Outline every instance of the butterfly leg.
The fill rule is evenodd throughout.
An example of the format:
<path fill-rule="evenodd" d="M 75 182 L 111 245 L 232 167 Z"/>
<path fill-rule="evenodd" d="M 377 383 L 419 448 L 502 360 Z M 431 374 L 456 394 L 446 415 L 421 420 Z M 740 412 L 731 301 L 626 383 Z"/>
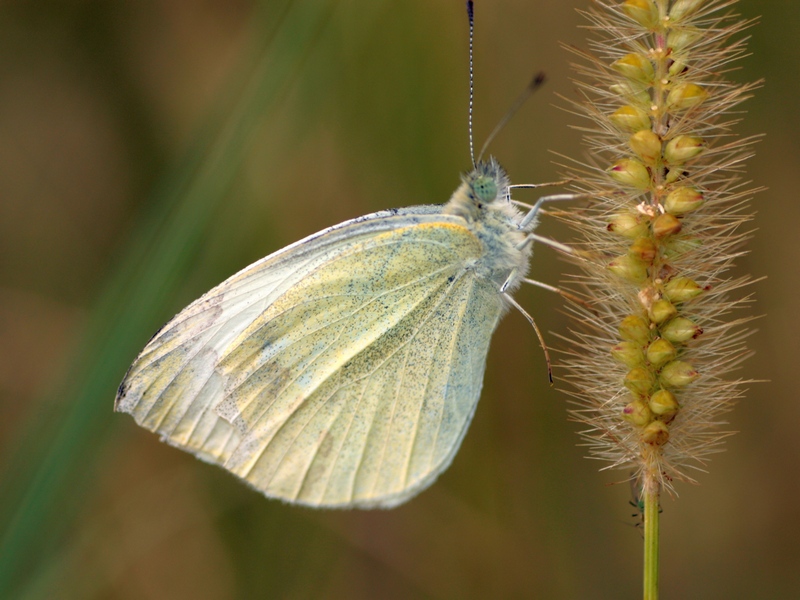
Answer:
<path fill-rule="evenodd" d="M 518 268 L 513 268 L 505 281 L 501 286 L 499 290 L 501 294 L 506 294 L 507 291 L 511 283 L 517 279 Z"/>
<path fill-rule="evenodd" d="M 570 201 L 586 197 L 585 195 L 568 193 L 569 194 L 557 194 L 540 197 L 522 219 L 519 224 L 519 229 L 524 229 L 530 225 L 536 218 L 540 209 L 544 203 L 560 201 Z"/>
<path fill-rule="evenodd" d="M 518 245 L 517 249 L 523 249 L 529 242 L 534 241 L 543 244 L 567 254 L 573 255 L 578 253 L 574 249 L 569 246 L 548 238 L 533 233 L 529 233 L 526 239 L 522 243 Z"/>
<path fill-rule="evenodd" d="M 531 233 L 516 247 L 519 251 L 529 244 L 534 241 L 538 242 L 568 254 L 574 255 L 579 254 L 573 248 L 554 240 Z M 565 298 L 582 305 L 595 313 L 595 311 L 590 304 L 575 295 L 545 283 L 530 279 L 522 278 L 521 280 L 525 282 L 559 294 Z M 517 269 L 513 269 L 503 284 L 500 288 L 500 293 L 505 293 L 512 282 L 516 280 L 517 276 Z"/>
<path fill-rule="evenodd" d="M 553 381 L 551 362 L 549 352 L 543 337 L 533 317 L 522 308 L 509 294 L 503 293 L 504 298 L 522 314 L 529 322 L 533 327 L 545 356 L 546 364 L 547 364 L 548 378 L 552 385 Z"/>
<path fill-rule="evenodd" d="M 512 189 L 536 189 L 544 187 L 548 187 L 561 186 L 571 182 L 571 179 L 566 179 L 558 181 L 535 184 L 513 184 L 508 186 L 507 191 L 507 200 L 516 204 L 530 208 L 532 207 L 531 205 L 524 203 L 512 200 L 510 196 Z"/>
<path fill-rule="evenodd" d="M 518 250 L 522 250 L 532 242 L 535 241 L 543 244 L 570 255 L 577 255 L 580 253 L 569 246 L 548 238 L 530 232 L 527 237 L 515 247 Z"/>
<path fill-rule="evenodd" d="M 522 278 L 521 281 L 561 295 L 564 298 L 573 302 L 581 305 L 591 311 L 592 313 L 597 314 L 597 312 L 593 306 L 588 302 L 577 296 L 571 293 L 551 285 L 535 280 L 527 278 Z"/>

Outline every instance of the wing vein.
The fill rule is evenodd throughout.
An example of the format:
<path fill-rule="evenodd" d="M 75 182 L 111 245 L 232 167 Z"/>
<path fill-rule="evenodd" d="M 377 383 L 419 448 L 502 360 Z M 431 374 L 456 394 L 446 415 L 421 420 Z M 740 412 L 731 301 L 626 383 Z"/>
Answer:
<path fill-rule="evenodd" d="M 205 348 L 210 340 L 224 327 L 225 322 L 217 324 L 216 332 L 203 342 L 194 354 L 180 366 L 164 387 L 162 391 L 148 409 L 142 421 L 146 421 L 157 404 L 159 400 L 167 390 L 185 370 L 196 356 Z M 153 429 L 157 432 L 170 412 L 165 410 L 158 422 Z M 156 381 L 154 377 L 145 389 L 140 395 L 140 399 L 144 397 L 146 392 L 150 390 Z M 199 389 L 202 390 L 211 378 L 210 372 L 203 384 Z M 166 357 L 180 347 L 180 346 L 164 355 Z M 190 404 L 192 404 L 199 394 L 198 392 Z"/>
<path fill-rule="evenodd" d="M 266 450 L 278 434 L 300 408 L 304 402 L 300 402 L 284 420 L 270 437 L 270 440 L 263 444 L 259 450 L 258 457 L 254 462 L 253 460 L 250 467 L 248 470 L 248 474 L 252 469 Z M 294 443 L 311 421 L 316 414 L 333 395 L 342 389 L 342 385 L 335 388 L 325 401 L 322 401 L 319 408 L 315 412 L 303 426 L 300 431 L 296 434 L 279 460 L 278 465 L 273 473 L 273 477 L 285 459 Z M 383 364 L 398 352 L 403 349 L 416 337 L 416 333 L 400 345 L 388 356 L 367 376 L 353 380 L 353 383 L 360 381 L 371 376 L 380 369 Z M 419 306 L 419 305 L 436 294 L 439 288 L 435 288 L 421 298 L 413 307 Z M 429 318 L 430 314 L 440 305 L 446 295 L 446 290 L 442 292 L 442 298 L 434 306 L 425 318 L 425 322 Z M 313 461 L 307 464 L 308 466 L 303 478 L 305 479 Z M 334 342 L 331 342 L 326 348 L 317 355 L 318 356 L 330 348 Z M 304 369 L 295 379 L 299 378 L 311 365 L 309 364 Z M 269 405 L 260 415 L 259 420 L 262 418 L 265 413 L 269 410 Z M 338 369 L 327 375 L 329 377 L 339 373 Z M 345 360 L 352 360 L 353 356 L 351 356 Z M 368 303 L 358 309 L 359 310 L 363 309 Z M 303 398 L 303 400 L 307 399 L 310 393 Z M 315 456 L 318 451 L 319 446 L 315 451 Z M 435 273 L 440 272 L 445 269 L 441 269 Z M 355 315 L 357 311 L 352 314 Z M 271 477 L 270 482 L 271 484 L 272 479 Z"/>
<path fill-rule="evenodd" d="M 352 310 L 349 314 L 327 322 L 304 336 L 293 341 L 285 346 L 284 351 L 303 341 L 306 337 L 330 328 L 343 321 L 351 319 L 370 305 L 378 301 L 387 294 L 396 292 L 404 288 L 421 282 L 426 278 L 431 278 L 449 268 L 444 266 L 443 268 L 414 280 L 395 287 L 372 297 L 361 305 Z M 330 349 L 331 345 L 337 341 L 344 331 L 343 329 L 333 341 L 317 353 L 299 373 L 280 390 L 275 392 L 275 399 L 289 386 L 305 373 L 315 359 L 325 352 Z M 219 402 L 222 402 L 232 395 L 258 373 L 256 368 L 240 382 L 226 390 Z M 259 394 L 255 392 L 250 400 L 240 407 L 240 414 L 246 410 L 256 399 Z M 424 295 L 414 306 L 410 307 L 409 312 L 429 297 Z M 262 366 L 274 362 L 277 354 L 261 365 Z M 264 383 L 262 390 L 272 383 L 272 380 Z M 343 357 L 340 362 L 345 362 L 353 357 Z M 317 387 L 325 381 L 324 377 L 317 382 Z M 264 409 L 261 414 L 268 410 L 272 403 L 269 403 Z M 278 318 L 280 314 L 273 317 Z"/>
<path fill-rule="evenodd" d="M 208 345 L 226 324 L 246 310 L 251 305 L 245 305 L 241 309 L 230 316 L 227 320 L 213 323 L 195 333 L 191 339 L 195 339 L 215 327 L 216 330 L 203 341 L 196 349 L 194 353 L 184 361 L 180 368 L 176 369 L 173 375 L 170 379 L 164 386 L 163 390 L 151 405 L 141 422 L 145 422 L 157 405 L 157 401 L 194 360 Z M 385 295 L 398 291 L 405 287 L 418 283 L 427 277 L 432 277 L 449 267 L 444 267 L 436 271 L 381 293 L 356 309 L 346 319 L 350 317 L 367 306 L 372 302 L 376 301 Z M 199 391 L 191 401 L 187 403 L 185 411 L 179 418 L 175 420 L 175 428 L 182 421 L 191 406 L 200 394 Z M 218 404 L 223 401 L 240 386 L 250 379 L 250 375 L 239 384 L 223 395 L 216 404 Z M 294 272 L 282 278 L 275 284 L 270 289 L 267 295 L 285 283 Z M 170 411 L 165 411 L 158 422 L 153 428 L 154 431 L 160 431 L 160 428 Z M 310 272 L 309 274 L 314 273 L 319 267 L 328 266 L 337 260 L 344 257 L 346 253 L 342 253 L 331 261 L 326 262 Z M 162 359 L 185 347 L 185 343 L 177 346 L 163 355 Z M 176 321 L 174 318 L 172 323 L 161 329 L 165 331 L 185 321 Z M 139 402 L 156 381 L 153 379 L 148 386 L 139 396 Z M 387 247 L 391 245 L 399 243 L 399 241 L 391 241 L 377 245 L 370 249 L 377 247 Z M 340 319 L 322 326 L 309 334 L 312 334 L 338 322 Z M 210 379 L 213 373 L 212 370 L 208 375 L 199 390 L 203 389 Z M 421 240 L 420 243 L 430 243 L 436 245 L 442 245 L 438 242 Z M 292 309 L 291 308 L 276 315 L 272 318 L 278 318 Z M 260 312 L 259 315 L 269 308 L 277 299 L 277 298 Z M 214 368 L 223 359 L 219 357 Z M 241 409 L 245 410 L 249 403 Z M 258 330 L 250 334 L 252 335 L 256 334 Z M 174 427 L 169 433 L 174 432 Z M 267 326 L 266 322 L 262 327 Z M 298 340 L 292 344 L 299 342 Z"/>
<path fill-rule="evenodd" d="M 291 411 L 289 415 L 281 422 L 266 442 L 259 449 L 256 459 L 252 461 L 246 473 L 246 477 L 250 473 L 263 454 L 275 438 L 282 430 L 303 404 L 309 395 L 307 394 L 297 404 Z M 258 423 L 270 409 L 274 403 L 280 396 L 280 392 L 275 394 L 273 400 L 267 405 L 254 422 Z M 341 330 L 336 338 L 331 342 L 327 346 L 314 356 L 314 360 L 331 348 L 343 333 Z M 280 459 L 276 468 L 275 473 L 282 463 L 286 455 L 296 439 L 304 429 L 305 425 L 302 430 L 297 434 Z M 310 363 L 291 381 L 293 382 L 303 375 L 311 365 Z M 246 406 L 248 406 L 255 400 L 251 400 Z M 337 391 L 335 388 L 331 395 Z M 268 483 L 272 482 L 272 477 Z M 325 403 L 321 403 L 320 407 Z"/>
<path fill-rule="evenodd" d="M 404 485 L 408 485 L 408 477 L 410 473 L 410 466 L 414 447 L 416 443 L 419 431 L 419 424 L 422 413 L 422 406 L 430 381 L 430 374 L 425 383 L 425 389 L 423 393 L 422 402 L 418 411 L 414 429 L 414 434 L 411 441 L 405 467 L 405 473 L 403 477 Z M 454 353 L 455 343 L 451 345 L 450 359 L 447 364 L 452 364 L 452 357 Z M 437 345 L 441 337 L 443 329 L 440 329 L 436 339 Z M 462 322 L 466 305 L 465 303 L 464 308 L 461 312 L 461 320 Z M 446 401 L 446 387 L 445 393 L 442 399 L 443 403 Z M 450 288 L 455 288 L 455 280 Z M 457 340 L 457 332 L 452 339 Z M 441 414 L 440 416 L 440 424 L 441 422 Z"/>
<path fill-rule="evenodd" d="M 436 447 L 441 430 L 448 394 L 447 393 L 450 383 L 451 370 L 448 376 L 443 396 L 442 410 L 436 432 L 431 445 L 431 454 L 430 454 L 428 471 L 432 470 Z M 469 302 L 469 298 L 463 305 L 463 309 L 460 320 L 457 327 L 454 327 L 453 344 L 451 348 L 451 360 L 447 363 L 452 365 L 452 356 L 454 355 L 457 344 L 456 343 L 464 323 L 464 319 Z M 472 287 L 469 291 L 469 297 L 471 297 L 475 290 L 476 283 L 474 280 Z"/>
<path fill-rule="evenodd" d="M 423 325 L 427 323 L 430 318 L 438 308 L 447 296 L 447 290 L 444 290 L 441 297 L 425 316 L 420 325 L 409 339 L 401 346 L 405 347 L 417 336 Z M 408 359 L 408 354 L 406 354 L 402 371 L 399 380 L 392 408 L 392 413 L 389 424 L 388 431 L 391 432 L 397 405 L 398 394 L 404 377 Z M 374 492 L 385 457 L 389 439 L 389 434 L 384 438 L 384 442 L 380 460 L 376 472 L 377 474 L 372 487 L 372 492 Z M 453 282 L 448 285 L 448 289 L 452 288 L 455 282 L 461 279 L 465 272 L 463 271 L 456 275 Z"/>

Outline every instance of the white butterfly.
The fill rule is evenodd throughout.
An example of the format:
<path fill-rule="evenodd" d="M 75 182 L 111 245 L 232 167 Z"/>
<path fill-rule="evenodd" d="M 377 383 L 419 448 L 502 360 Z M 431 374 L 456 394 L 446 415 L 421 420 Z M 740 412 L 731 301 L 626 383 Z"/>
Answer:
<path fill-rule="evenodd" d="M 525 215 L 513 205 L 505 171 L 493 159 L 475 164 L 447 203 L 378 212 L 331 227 L 287 247 L 245 268 L 187 307 L 153 337 L 131 367 L 119 389 L 115 410 L 130 413 L 140 425 L 160 434 L 163 440 L 227 469 L 269 497 L 312 506 L 343 507 L 389 507 L 402 503 L 429 486 L 454 458 L 475 411 L 480 394 L 490 338 L 507 306 L 518 306 L 509 295 L 527 275 L 537 211 L 544 197 Z"/>
<path fill-rule="evenodd" d="M 542 202 L 577 198 L 570 194 L 541 197 L 533 207 L 511 200 L 508 177 L 494 159 L 478 160 L 447 203 L 379 212 L 323 230 L 252 264 L 195 301 L 157 332 L 132 365 L 118 391 L 114 409 L 132 414 L 138 424 L 160 434 L 163 440 L 234 473 L 267 496 L 310 506 L 373 508 L 397 506 L 429 486 L 453 460 L 478 404 L 490 338 L 507 306 L 514 306 L 530 321 L 542 341 L 533 319 L 509 296 L 523 281 L 575 298 L 559 289 L 525 278 L 534 239 L 570 253 L 570 248 L 531 233 Z M 539 73 L 487 139 L 483 149 L 522 103 L 545 79 Z M 470 150 L 472 155 L 473 45 L 473 4 L 467 3 L 470 31 Z M 514 205 L 526 206 L 524 216 Z"/>

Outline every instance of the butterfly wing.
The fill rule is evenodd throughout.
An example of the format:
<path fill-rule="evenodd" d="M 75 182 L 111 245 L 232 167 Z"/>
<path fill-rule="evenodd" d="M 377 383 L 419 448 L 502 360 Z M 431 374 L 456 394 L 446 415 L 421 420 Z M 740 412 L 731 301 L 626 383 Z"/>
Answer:
<path fill-rule="evenodd" d="M 492 284 L 475 277 L 469 266 L 484 250 L 461 218 L 442 215 L 440 207 L 431 206 L 378 213 L 333 227 L 252 264 L 189 306 L 157 333 L 134 363 L 120 388 L 115 408 L 132 414 L 139 424 L 160 434 L 164 440 L 228 469 L 270 497 L 316 506 L 393 506 L 426 488 L 451 462 L 475 410 L 480 391 L 489 341 L 504 306 Z"/>

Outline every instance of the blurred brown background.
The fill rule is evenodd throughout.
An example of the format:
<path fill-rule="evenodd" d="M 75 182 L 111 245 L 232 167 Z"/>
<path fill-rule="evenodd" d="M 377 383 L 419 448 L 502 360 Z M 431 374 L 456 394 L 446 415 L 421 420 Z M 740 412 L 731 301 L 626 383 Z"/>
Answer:
<path fill-rule="evenodd" d="M 576 425 L 566 421 L 566 396 L 548 386 L 536 338 L 518 314 L 507 317 L 494 338 L 481 405 L 456 461 L 432 488 L 408 504 L 388 512 L 313 511 L 266 500 L 224 473 L 164 444 L 112 409 L 115 387 L 152 332 L 185 304 L 244 265 L 322 227 L 381 208 L 446 201 L 469 162 L 466 134 L 467 30 L 463 1 L 308 0 L 72 2 L 3 2 L 0 11 L 0 529 L 0 595 L 24 598 L 634 598 L 640 595 L 641 540 L 626 485 L 608 486 L 625 473 L 600 473 L 577 444 Z M 741 82 L 766 78 L 738 132 L 743 135 L 767 133 L 747 171 L 756 184 L 770 187 L 755 199 L 757 235 L 740 269 L 768 279 L 756 285 L 758 326 L 742 376 L 762 380 L 729 417 L 736 434 L 695 486 L 679 485 L 680 499 L 665 499 L 662 518 L 662 586 L 664 598 L 789 598 L 800 590 L 800 525 L 793 509 L 800 487 L 796 367 L 800 337 L 797 314 L 800 204 L 798 80 L 800 4 L 744 1 L 737 10 L 762 22 L 750 31 L 752 54 L 731 77 Z M 590 2 L 477 1 L 475 135 L 479 145 L 535 71 L 546 70 L 550 82 L 519 113 L 491 147 L 516 182 L 542 182 L 558 177 L 552 152 L 582 156 L 576 117 L 558 109 L 556 94 L 574 95 L 565 43 L 586 47 L 584 22 L 574 9 Z M 567 330 L 559 298 L 537 289 L 518 295 L 546 333 Z M 532 266 L 538 280 L 557 283 L 567 266 L 548 249 L 539 247 Z M 546 219 L 539 232 L 564 240 L 569 234 Z"/>

